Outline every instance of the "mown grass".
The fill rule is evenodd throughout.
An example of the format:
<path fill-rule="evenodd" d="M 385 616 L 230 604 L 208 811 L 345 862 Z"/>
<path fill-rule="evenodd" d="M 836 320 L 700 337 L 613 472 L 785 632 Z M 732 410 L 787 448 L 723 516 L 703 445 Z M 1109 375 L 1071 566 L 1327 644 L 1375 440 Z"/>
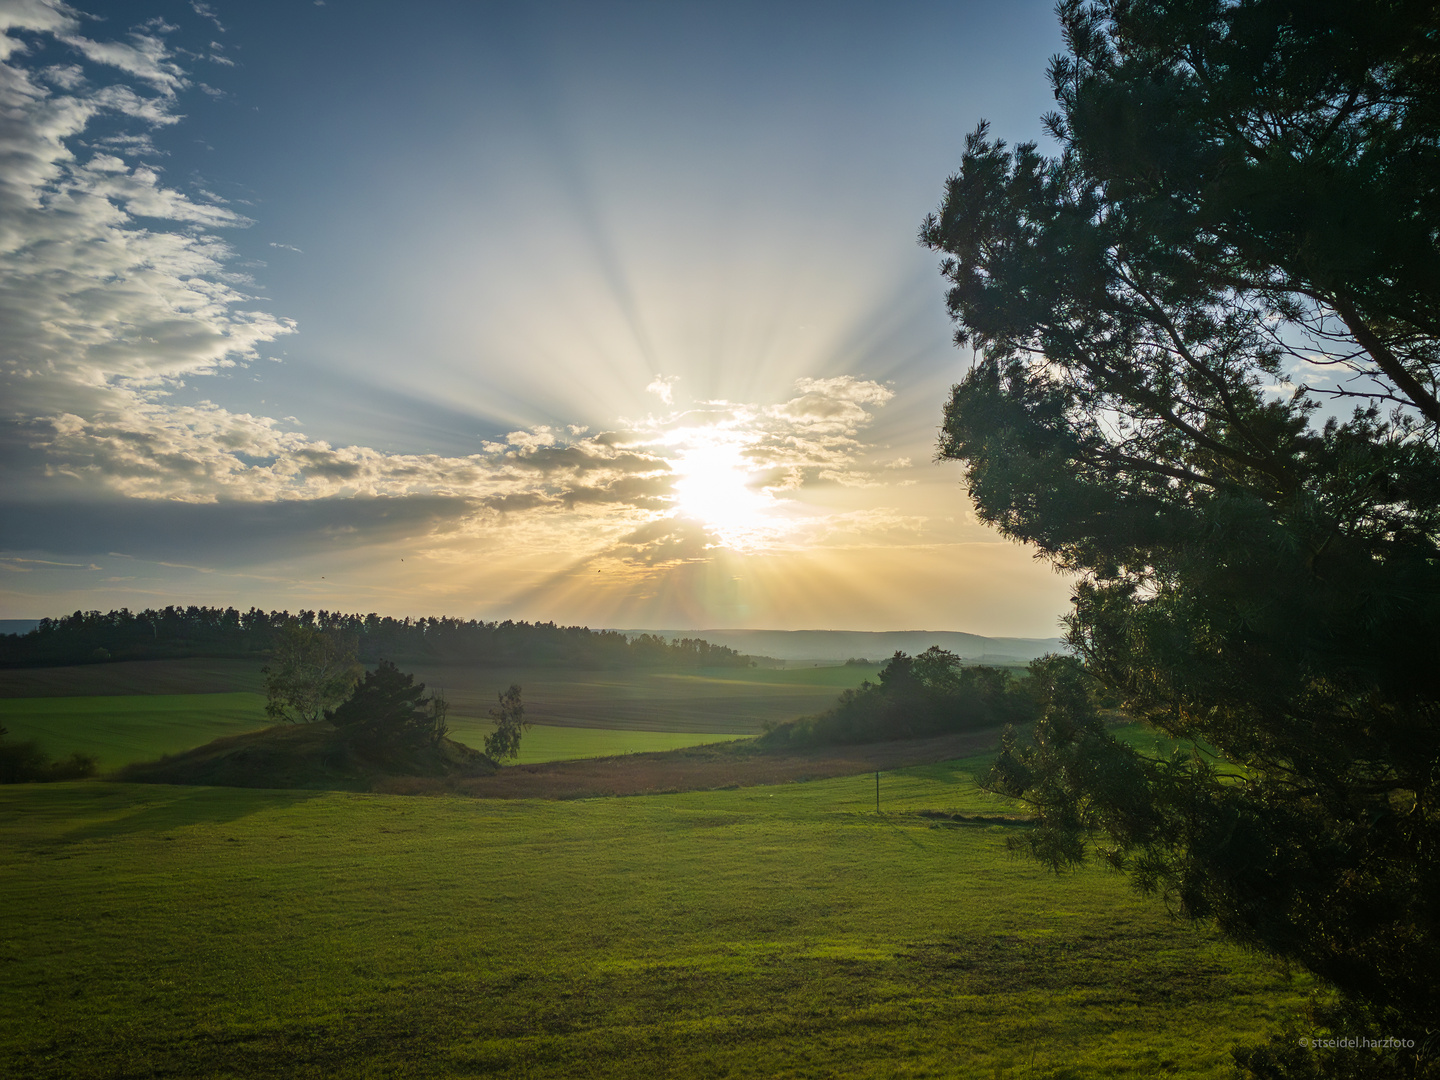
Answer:
<path fill-rule="evenodd" d="M 1257 960 L 1176 922 L 1114 875 L 1094 869 L 1058 879 L 1004 851 L 1006 827 L 922 818 L 922 809 L 992 817 L 1013 809 L 969 784 L 970 760 L 884 774 L 876 816 L 873 776 L 727 791 L 559 803 L 69 783 L 0 789 L 0 961 L 0 1074 L 33 1077 L 381 1077 L 938 1076 L 1077 1077 L 1225 1076 L 1228 1046 L 1261 1034 L 1302 991 Z"/>

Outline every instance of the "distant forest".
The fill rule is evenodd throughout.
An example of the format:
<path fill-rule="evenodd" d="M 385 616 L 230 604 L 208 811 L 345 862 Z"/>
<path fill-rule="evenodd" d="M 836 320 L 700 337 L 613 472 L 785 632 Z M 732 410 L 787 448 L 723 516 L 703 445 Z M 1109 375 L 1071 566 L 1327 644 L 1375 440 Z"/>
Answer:
<path fill-rule="evenodd" d="M 169 606 L 161 610 L 84 612 L 42 621 L 29 633 L 0 635 L 0 667 L 19 667 L 194 657 L 264 659 L 282 627 L 297 624 L 353 639 L 360 660 L 371 663 L 384 659 L 415 664 L 463 663 L 479 666 L 561 666 L 591 669 L 641 667 L 682 668 L 751 666 L 752 660 L 736 650 L 697 639 L 668 640 L 648 633 L 632 638 L 618 631 L 558 626 L 554 623 L 492 622 L 446 618 L 396 618 L 325 611 L 271 611 Z"/>

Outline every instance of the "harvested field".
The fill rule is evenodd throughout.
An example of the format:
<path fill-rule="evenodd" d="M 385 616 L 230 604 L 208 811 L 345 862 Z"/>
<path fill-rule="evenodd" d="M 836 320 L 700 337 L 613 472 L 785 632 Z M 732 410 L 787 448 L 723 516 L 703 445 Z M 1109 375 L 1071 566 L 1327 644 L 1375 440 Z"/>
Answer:
<path fill-rule="evenodd" d="M 505 767 L 497 775 L 459 780 L 451 790 L 481 798 L 522 799 L 526 798 L 569 799 L 624 795 L 638 795 L 770 785 L 859 774 L 934 763 L 983 753 L 998 745 L 999 730 L 993 729 L 979 732 L 842 747 L 825 747 L 785 754 L 762 753 L 745 743 L 718 744 L 672 751 Z M 441 781 L 402 785 L 408 793 L 446 790 Z"/>
<path fill-rule="evenodd" d="M 18 698 L 196 694 L 251 692 L 263 694 L 262 660 L 243 660 L 192 658 L 175 660 L 152 660 L 51 667 L 0 669 L 0 699 Z"/>

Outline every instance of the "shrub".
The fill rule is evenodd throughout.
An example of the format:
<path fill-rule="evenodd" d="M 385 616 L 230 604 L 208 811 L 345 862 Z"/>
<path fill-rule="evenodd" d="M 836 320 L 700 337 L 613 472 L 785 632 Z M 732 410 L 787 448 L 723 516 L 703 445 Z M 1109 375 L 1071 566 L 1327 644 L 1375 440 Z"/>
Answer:
<path fill-rule="evenodd" d="M 59 762 L 52 762 L 35 742 L 4 742 L 4 736 L 8 733 L 0 727 L 0 783 L 16 783 L 45 782 L 86 778 L 96 774 L 98 762 L 94 756 L 78 752 Z"/>
<path fill-rule="evenodd" d="M 768 747 L 858 743 L 923 737 L 1033 720 L 1035 708 L 1025 680 L 1017 680 L 1007 670 L 984 666 L 964 667 L 958 656 L 935 646 L 915 657 L 898 651 L 879 673 L 879 683 L 864 682 L 859 688 L 844 691 L 830 711 L 767 728 L 758 741 Z"/>

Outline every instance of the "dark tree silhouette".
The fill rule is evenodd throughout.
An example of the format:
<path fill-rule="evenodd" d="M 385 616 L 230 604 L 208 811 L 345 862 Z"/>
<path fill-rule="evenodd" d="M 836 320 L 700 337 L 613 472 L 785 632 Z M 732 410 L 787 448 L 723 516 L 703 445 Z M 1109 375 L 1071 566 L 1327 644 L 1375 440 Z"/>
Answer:
<path fill-rule="evenodd" d="M 343 738 L 365 754 L 376 755 L 436 745 L 447 735 L 448 704 L 438 695 L 427 695 L 424 683 L 415 683 L 413 674 L 401 672 L 391 661 L 382 660 L 355 688 L 350 697 L 326 716 Z"/>
<path fill-rule="evenodd" d="M 661 667 L 682 669 L 749 666 L 752 660 L 733 649 L 697 639 L 668 640 L 647 633 L 633 637 L 619 631 L 559 626 L 552 622 L 492 622 L 446 618 L 403 618 L 323 610 L 271 611 L 172 606 L 159 610 L 76 611 L 70 616 L 42 620 L 36 629 L 24 635 L 0 635 L 0 666 L 15 667 L 200 656 L 263 657 L 279 646 L 290 628 L 299 627 L 354 641 L 359 660 L 372 663 L 382 657 L 422 664 L 464 663 L 492 667 L 517 666 L 595 668 Z"/>
<path fill-rule="evenodd" d="M 1096 850 L 1192 918 L 1213 920 L 1231 938 L 1301 964 L 1341 991 L 1359 1022 L 1425 1047 L 1377 1066 L 1395 1076 L 1433 1070 L 1440 962 L 1440 344 L 1440 28 L 1436 4 L 1374 0 L 1124 0 L 1066 3 L 1059 8 L 1069 50 L 1049 70 L 1059 109 L 1045 121 L 1061 152 L 1048 158 L 1028 143 L 1009 150 L 979 126 L 920 239 L 942 253 L 957 341 L 976 348 L 976 361 L 947 404 L 940 454 L 960 461 L 979 516 L 1080 577 L 1067 633 L 1086 668 L 1050 671 L 1033 747 L 1011 739 L 991 780 L 997 789 L 1033 800 L 1043 820 L 1025 842 L 1052 866 L 1074 864 Z M 1130 712 L 1197 750 L 1158 760 L 1116 743 L 1094 716 L 1086 679 L 1120 696 Z M 1246 1059 L 1261 1074 L 1308 1076 L 1298 1051 Z"/>
<path fill-rule="evenodd" d="M 859 687 L 842 691 L 835 705 L 821 714 L 767 727 L 760 741 L 766 746 L 848 744 L 923 737 L 955 732 L 980 730 L 1033 720 L 1034 708 L 1028 692 L 1028 678 L 1017 679 L 1004 669 L 982 666 L 964 666 L 957 655 L 936 646 L 914 657 L 899 651 L 879 670 L 877 684 L 867 680 Z"/>

